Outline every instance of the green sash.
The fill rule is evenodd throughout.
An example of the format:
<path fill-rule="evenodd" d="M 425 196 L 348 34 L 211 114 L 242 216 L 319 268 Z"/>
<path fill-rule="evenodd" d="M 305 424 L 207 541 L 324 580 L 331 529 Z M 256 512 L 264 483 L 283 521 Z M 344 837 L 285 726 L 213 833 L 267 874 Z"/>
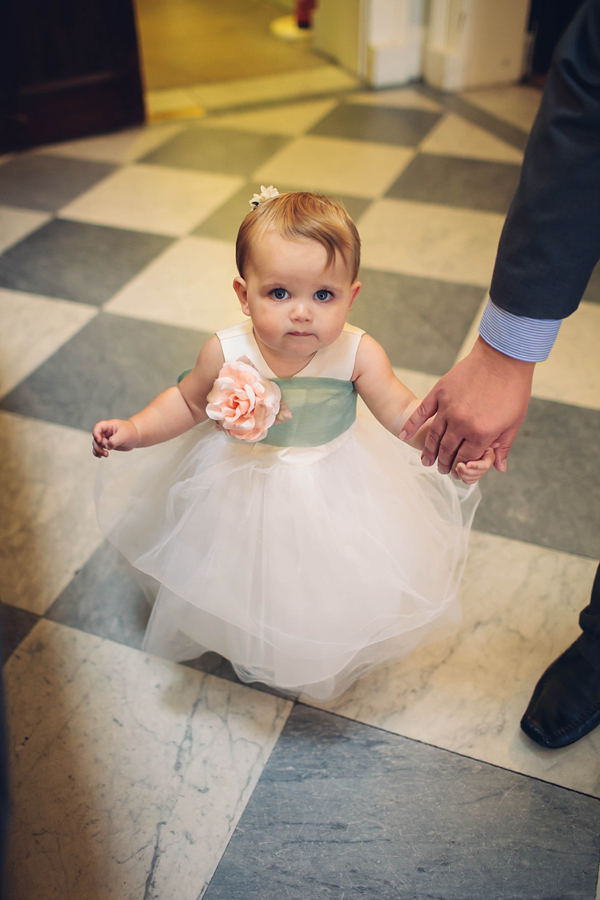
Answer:
<path fill-rule="evenodd" d="M 292 413 L 291 420 L 272 426 L 260 443 L 284 447 L 305 447 L 318 446 L 331 441 L 349 429 L 355 421 L 357 397 L 353 382 L 332 378 L 310 377 L 295 376 L 291 378 L 276 378 L 270 379 L 278 384 L 282 393 L 282 398 Z M 189 370 L 179 376 L 178 382 L 191 371 Z"/>
<path fill-rule="evenodd" d="M 357 397 L 353 382 L 333 378 L 305 377 L 297 376 L 292 378 L 282 379 L 271 379 L 280 386 L 282 398 L 292 413 L 291 420 L 272 426 L 261 443 L 285 447 L 305 447 L 318 446 L 331 441 L 349 429 L 355 421 Z"/>

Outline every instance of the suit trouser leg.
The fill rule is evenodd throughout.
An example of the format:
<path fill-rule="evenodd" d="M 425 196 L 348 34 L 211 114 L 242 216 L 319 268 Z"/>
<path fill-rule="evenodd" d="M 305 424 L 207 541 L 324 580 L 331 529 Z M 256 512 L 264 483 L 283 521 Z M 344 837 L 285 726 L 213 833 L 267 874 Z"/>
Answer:
<path fill-rule="evenodd" d="M 596 573 L 593 585 L 589 604 L 582 611 L 578 620 L 583 633 L 578 642 L 579 651 L 596 667 L 600 668 L 600 564 Z"/>
<path fill-rule="evenodd" d="M 589 604 L 579 614 L 582 633 L 572 646 L 568 648 L 548 667 L 539 680 L 521 722 L 522 729 L 533 741 L 547 748 L 559 748 L 573 743 L 600 725 L 600 565 L 594 580 Z"/>

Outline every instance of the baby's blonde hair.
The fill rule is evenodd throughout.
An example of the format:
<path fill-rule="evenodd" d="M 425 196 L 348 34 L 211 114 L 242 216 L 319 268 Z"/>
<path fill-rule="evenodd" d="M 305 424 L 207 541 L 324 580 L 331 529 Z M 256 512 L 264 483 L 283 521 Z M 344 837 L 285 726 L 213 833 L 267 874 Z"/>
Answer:
<path fill-rule="evenodd" d="M 244 272 L 251 254 L 252 241 L 270 229 L 289 240 L 309 239 L 319 242 L 327 251 L 327 264 L 332 266 L 338 253 L 351 271 L 351 282 L 356 280 L 360 263 L 360 238 L 354 223 L 341 203 L 322 195 L 310 192 L 291 192 L 281 194 L 262 203 L 245 217 L 239 229 L 236 244 L 236 263 L 240 276 L 244 278 Z"/>

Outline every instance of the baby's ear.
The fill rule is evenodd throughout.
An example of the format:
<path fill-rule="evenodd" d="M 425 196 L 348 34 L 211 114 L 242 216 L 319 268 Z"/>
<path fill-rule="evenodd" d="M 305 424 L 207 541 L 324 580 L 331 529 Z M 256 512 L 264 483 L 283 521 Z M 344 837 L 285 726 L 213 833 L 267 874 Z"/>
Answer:
<path fill-rule="evenodd" d="M 245 280 L 240 276 L 235 276 L 233 283 L 233 287 L 236 293 L 242 309 L 243 313 L 249 317 L 250 314 L 247 297 L 247 289 Z"/>
<path fill-rule="evenodd" d="M 356 280 L 351 286 L 351 296 L 350 309 L 353 304 L 355 299 L 362 287 L 362 283 Z"/>

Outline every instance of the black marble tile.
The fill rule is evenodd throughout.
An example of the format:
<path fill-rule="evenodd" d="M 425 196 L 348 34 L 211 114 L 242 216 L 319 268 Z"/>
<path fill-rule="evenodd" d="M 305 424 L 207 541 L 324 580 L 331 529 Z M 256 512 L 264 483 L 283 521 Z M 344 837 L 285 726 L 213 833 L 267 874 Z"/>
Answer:
<path fill-rule="evenodd" d="M 593 410 L 532 398 L 527 415 L 508 458 L 507 473 L 491 472 L 480 482 L 483 498 L 475 517 L 474 527 L 479 530 L 598 559 L 600 555 L 600 507 L 597 488 L 598 480 L 597 444 L 600 431 L 600 411 Z"/>
<path fill-rule="evenodd" d="M 307 134 L 413 147 L 421 142 L 440 118 L 440 113 L 416 109 L 405 109 L 356 103 L 345 103 L 337 106 L 307 132 Z"/>
<path fill-rule="evenodd" d="M 29 376 L 2 399 L 0 408 L 47 421 L 89 431 L 99 419 L 114 417 L 126 417 L 146 406 L 159 392 L 176 383 L 178 374 L 194 365 L 199 349 L 209 336 L 201 332 L 114 315 L 100 313 Z"/>
<path fill-rule="evenodd" d="M 593 271 L 582 299 L 587 302 L 590 302 L 600 304 L 600 262 Z"/>
<path fill-rule="evenodd" d="M 118 166 L 108 163 L 41 154 L 25 154 L 14 158 L 0 167 L 0 203 L 28 209 L 55 212 L 79 195 L 93 186 L 115 170 Z"/>
<path fill-rule="evenodd" d="M 227 241 L 235 241 L 239 227 L 243 219 L 251 209 L 249 202 L 254 194 L 260 192 L 261 186 L 258 182 L 249 182 L 198 226 L 192 233 L 194 235 L 214 238 Z M 357 220 L 373 201 L 367 199 L 344 195 L 338 195 L 336 199 L 341 200 L 352 218 Z M 298 189 L 288 186 L 279 184 L 275 186 L 281 194 Z"/>
<path fill-rule="evenodd" d="M 413 89 L 442 106 L 444 110 L 455 113 L 471 123 L 480 127 L 519 150 L 524 150 L 528 139 L 528 131 L 517 126 L 488 112 L 469 100 L 467 95 L 462 96 L 434 88 L 424 83 L 414 85 Z"/>
<path fill-rule="evenodd" d="M 69 584 L 46 612 L 45 617 L 51 620 L 131 647 L 140 648 L 150 612 L 150 606 L 130 566 L 111 544 L 105 541 L 91 557 L 82 569 L 77 572 Z"/>
<path fill-rule="evenodd" d="M 350 315 L 350 321 L 366 331 L 383 345 L 393 365 L 438 375 L 444 374 L 452 365 L 484 297 L 483 289 L 469 285 L 456 284 L 413 276 L 367 269 L 361 269 L 359 277 L 363 285 Z"/>
<path fill-rule="evenodd" d="M 173 242 L 174 238 L 164 236 L 55 218 L 6 251 L 0 258 L 0 287 L 91 304 L 100 305 L 109 299 L 133 277 Z"/>
<path fill-rule="evenodd" d="M 4 663 L 36 624 L 39 618 L 36 614 L 1 602 L 0 607 L 0 630 L 2 650 L 2 663 Z"/>
<path fill-rule="evenodd" d="M 387 191 L 386 197 L 429 203 L 434 203 L 500 213 L 506 213 L 519 181 L 520 165 L 422 153 L 416 156 Z"/>
<path fill-rule="evenodd" d="M 254 194 L 260 192 L 261 188 L 260 182 L 249 181 L 222 205 L 197 226 L 192 233 L 194 235 L 213 238 L 226 241 L 235 242 L 238 230 L 242 221 L 251 210 L 250 201 Z M 292 189 L 277 184 L 277 188 L 281 194 Z"/>
<path fill-rule="evenodd" d="M 197 127 L 185 130 L 142 158 L 138 162 L 233 175 L 249 176 L 290 140 L 278 136 L 254 134 L 248 132 L 235 130 Z"/>
<path fill-rule="evenodd" d="M 205 894 L 205 900 L 296 900 L 323 898 L 335 900 L 556 900 L 594 900 L 596 887 L 600 825 L 598 800 L 297 704 L 293 710 Z"/>
<path fill-rule="evenodd" d="M 352 219 L 357 225 L 361 217 L 372 204 L 374 200 L 370 199 L 346 195 L 337 195 L 337 199 L 341 201 Z"/>

